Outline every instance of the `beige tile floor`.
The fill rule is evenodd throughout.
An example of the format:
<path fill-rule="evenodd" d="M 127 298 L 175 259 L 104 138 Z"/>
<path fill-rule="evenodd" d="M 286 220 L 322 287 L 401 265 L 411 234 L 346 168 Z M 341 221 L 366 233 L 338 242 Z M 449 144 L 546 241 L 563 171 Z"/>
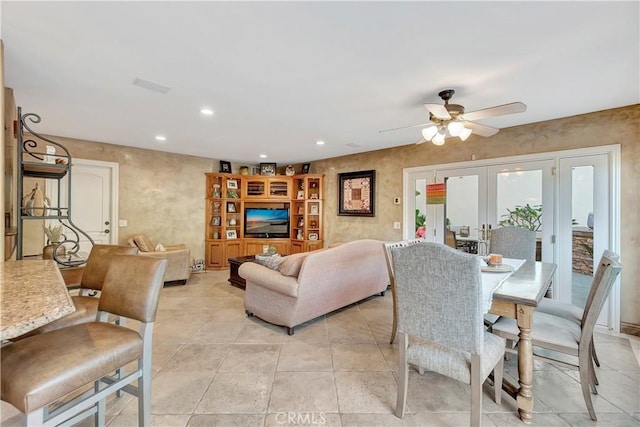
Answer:
<path fill-rule="evenodd" d="M 152 420 L 153 426 L 290 426 L 294 425 L 337 426 L 459 426 L 469 425 L 469 386 L 432 373 L 410 372 L 408 403 L 409 411 L 402 420 L 394 416 L 397 385 L 397 346 L 388 344 L 392 318 L 391 296 L 375 297 L 298 327 L 293 336 L 287 336 L 283 329 L 246 316 L 243 307 L 243 291 L 230 286 L 226 281 L 228 272 L 207 272 L 193 275 L 186 286 L 168 287 L 163 289 L 154 336 Z M 600 381 L 599 392 L 593 399 L 599 419 L 597 425 L 640 425 L 640 368 L 638 362 L 640 338 L 597 333 L 596 346 L 603 366 L 597 370 Z M 576 371 L 564 370 L 536 361 L 534 380 L 535 409 L 534 425 L 555 426 L 593 425 L 586 411 Z M 517 417 L 514 401 L 504 393 L 501 406 L 492 401 L 492 386 L 487 383 L 484 388 L 483 405 L 483 426 L 523 426 Z M 129 395 L 119 398 L 111 397 L 108 402 L 107 424 L 111 426 L 137 426 L 137 405 Z M 20 425 L 18 412 L 3 401 L 1 426 Z M 518 371 L 513 357 L 505 366 L 507 376 L 512 379 Z M 86 419 L 82 426 L 93 425 Z"/>

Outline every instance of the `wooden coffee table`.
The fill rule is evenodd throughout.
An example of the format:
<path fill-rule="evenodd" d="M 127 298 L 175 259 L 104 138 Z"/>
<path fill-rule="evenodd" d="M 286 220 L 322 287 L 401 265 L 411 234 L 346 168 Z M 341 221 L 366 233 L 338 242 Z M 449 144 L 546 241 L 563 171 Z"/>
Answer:
<path fill-rule="evenodd" d="M 240 266 L 245 262 L 251 262 L 255 261 L 255 255 L 249 255 L 251 256 L 246 256 L 230 258 L 228 259 L 230 267 L 230 275 L 228 280 L 230 284 L 244 290 L 246 287 L 246 283 L 245 279 L 238 274 L 238 270 Z"/>

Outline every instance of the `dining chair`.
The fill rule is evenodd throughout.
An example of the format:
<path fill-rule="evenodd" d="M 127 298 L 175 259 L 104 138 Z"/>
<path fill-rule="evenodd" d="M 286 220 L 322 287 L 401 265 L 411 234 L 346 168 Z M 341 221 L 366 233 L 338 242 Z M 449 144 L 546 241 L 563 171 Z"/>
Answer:
<path fill-rule="evenodd" d="M 549 314 L 567 319 L 579 325 L 581 323 L 584 313 L 584 309 L 571 303 L 543 297 L 535 311 Z M 591 347 L 593 361 L 599 368 L 600 364 L 595 348 L 595 345 L 592 342 Z M 596 288 L 593 285 L 590 289 L 585 305 L 585 308 L 593 298 L 595 293 Z M 619 261 L 619 256 L 615 253 L 605 249 L 604 255 L 616 261 Z M 596 376 L 594 379 L 595 385 L 599 384 Z"/>
<path fill-rule="evenodd" d="M 507 258 L 522 259 L 533 262 L 536 261 L 536 232 L 520 227 L 508 226 L 497 228 L 491 231 L 490 244 L 490 253 L 500 254 Z"/>
<path fill-rule="evenodd" d="M 399 379 L 396 410 L 396 416 L 403 418 L 406 406 L 408 382 L 408 363 L 452 378 L 471 385 L 471 404 L 470 425 L 480 425 L 482 410 L 482 383 L 494 371 L 494 396 L 496 403 L 500 404 L 505 340 L 486 331 L 483 326 L 483 305 L 480 261 L 477 256 L 461 252 L 440 243 L 425 242 L 421 244 L 391 249 L 398 305 L 399 361 Z"/>
<path fill-rule="evenodd" d="M 489 244 L 491 253 L 499 254 L 506 258 L 521 259 L 533 262 L 536 262 L 536 232 L 524 228 L 511 226 L 497 228 L 491 231 L 490 241 Z M 487 312 L 484 316 L 484 325 L 490 329 L 495 322 L 501 317 Z"/>
<path fill-rule="evenodd" d="M 578 369 L 583 396 L 587 409 L 592 420 L 598 421 L 594 410 L 590 391 L 597 395 L 595 384 L 595 374 L 592 362 L 593 329 L 605 301 L 622 267 L 617 260 L 617 254 L 605 253 L 601 258 L 593 280 L 592 288 L 594 289 L 592 299 L 588 301 L 579 324 L 565 318 L 541 312 L 534 312 L 533 321 L 534 326 L 531 331 L 531 342 L 534 348 L 534 357 L 547 362 Z M 518 340 L 519 329 L 514 319 L 501 317 L 493 326 L 492 332 L 497 335 L 514 341 Z M 568 362 L 562 354 L 577 357 L 577 364 Z M 536 348 L 541 348 L 547 350 L 543 355 L 535 352 Z M 506 351 L 513 352 L 508 347 Z"/>
<path fill-rule="evenodd" d="M 24 426 L 74 425 L 88 416 L 95 415 L 95 425 L 104 426 L 105 420 L 106 397 L 115 391 L 122 390 L 137 397 L 139 426 L 149 426 L 151 421 L 151 368 L 152 334 L 167 261 L 162 259 L 125 255 L 114 255 L 108 270 L 99 300 L 98 313 L 95 321 L 74 325 L 29 337 L 2 347 L 0 353 L 2 375 L 0 379 L 1 398 L 25 414 Z M 137 330 L 107 322 L 108 314 L 124 317 L 141 322 Z M 137 369 L 122 378 L 110 376 L 115 370 L 137 360 Z M 71 393 L 80 394 L 68 401 L 63 399 Z M 137 386 L 130 385 L 137 380 Z"/>
<path fill-rule="evenodd" d="M 410 246 L 425 241 L 424 239 L 409 239 L 391 243 L 383 243 L 385 257 L 389 278 L 389 282 L 392 294 L 393 316 L 392 332 L 391 333 L 390 344 L 393 344 L 397 335 L 397 304 L 395 286 L 395 279 L 393 271 L 393 265 L 391 259 L 391 249 L 393 248 Z"/>
<path fill-rule="evenodd" d="M 102 289 L 105 278 L 112 259 L 116 254 L 129 254 L 134 255 L 138 252 L 137 248 L 126 246 L 115 245 L 95 244 L 91 250 L 83 271 L 80 283 L 79 294 L 72 296 L 72 300 L 76 308 L 74 312 L 23 335 L 11 340 L 19 340 L 29 336 L 51 331 L 65 327 L 77 324 L 90 322 L 95 320 L 98 309 L 99 297 L 88 295 L 91 293 L 95 294 Z"/>
<path fill-rule="evenodd" d="M 455 249 L 457 249 L 457 241 L 455 232 L 452 230 L 447 230 L 446 233 L 445 241 L 446 245 Z"/>

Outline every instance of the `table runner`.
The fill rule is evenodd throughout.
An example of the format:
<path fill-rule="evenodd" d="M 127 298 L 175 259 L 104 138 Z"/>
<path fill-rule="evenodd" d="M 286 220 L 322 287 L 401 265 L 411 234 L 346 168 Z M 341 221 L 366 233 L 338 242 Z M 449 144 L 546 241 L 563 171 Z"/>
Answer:
<path fill-rule="evenodd" d="M 483 312 L 487 313 L 492 305 L 493 291 L 505 280 L 522 266 L 526 261 L 526 260 L 503 258 L 503 263 L 513 267 L 513 271 L 501 273 L 491 272 L 482 272 L 481 275 L 483 290 Z M 486 263 L 482 260 L 480 264 L 484 267 Z"/>

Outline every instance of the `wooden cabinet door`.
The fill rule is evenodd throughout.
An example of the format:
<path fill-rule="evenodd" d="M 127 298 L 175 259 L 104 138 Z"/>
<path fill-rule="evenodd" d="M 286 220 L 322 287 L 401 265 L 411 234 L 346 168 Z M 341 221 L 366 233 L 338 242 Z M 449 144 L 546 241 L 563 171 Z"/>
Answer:
<path fill-rule="evenodd" d="M 208 242 L 206 249 L 206 267 L 211 269 L 218 268 L 222 268 L 226 263 L 225 250 L 223 242 Z"/>
<path fill-rule="evenodd" d="M 227 240 L 226 245 L 226 254 L 224 260 L 225 266 L 228 266 L 228 258 L 241 257 L 243 254 L 241 241 L 237 240 L 238 241 L 231 241 Z"/>
<path fill-rule="evenodd" d="M 292 253 L 293 254 L 304 252 L 304 242 L 302 241 L 292 241 L 291 245 Z"/>

